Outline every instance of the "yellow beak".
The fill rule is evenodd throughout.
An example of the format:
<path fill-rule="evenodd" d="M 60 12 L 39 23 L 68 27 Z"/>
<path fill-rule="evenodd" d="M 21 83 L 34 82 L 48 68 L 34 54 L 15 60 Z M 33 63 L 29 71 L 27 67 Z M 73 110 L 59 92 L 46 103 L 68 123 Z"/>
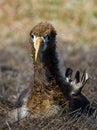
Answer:
<path fill-rule="evenodd" d="M 38 55 L 41 43 L 43 42 L 42 38 L 38 38 L 37 41 L 37 46 L 35 52 L 35 63 L 38 57 Z"/>

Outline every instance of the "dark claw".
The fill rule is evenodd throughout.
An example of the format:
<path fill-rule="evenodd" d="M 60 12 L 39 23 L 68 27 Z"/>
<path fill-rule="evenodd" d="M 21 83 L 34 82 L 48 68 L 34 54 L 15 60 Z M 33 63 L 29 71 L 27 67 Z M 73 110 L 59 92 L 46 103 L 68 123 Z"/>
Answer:
<path fill-rule="evenodd" d="M 83 88 L 89 79 L 88 74 L 86 77 L 87 72 L 86 74 L 86 70 L 85 70 L 82 76 L 81 81 L 83 84 L 84 85 L 82 86 Z"/>
<path fill-rule="evenodd" d="M 78 70 L 75 75 L 75 78 L 77 83 L 80 82 L 80 72 Z"/>
<path fill-rule="evenodd" d="M 65 77 L 71 77 L 71 76 L 73 72 L 74 71 L 70 68 L 67 68 L 65 73 Z"/>
<path fill-rule="evenodd" d="M 81 80 L 84 84 L 85 80 L 86 76 L 85 78 L 86 71 L 85 69 L 81 78 Z"/>

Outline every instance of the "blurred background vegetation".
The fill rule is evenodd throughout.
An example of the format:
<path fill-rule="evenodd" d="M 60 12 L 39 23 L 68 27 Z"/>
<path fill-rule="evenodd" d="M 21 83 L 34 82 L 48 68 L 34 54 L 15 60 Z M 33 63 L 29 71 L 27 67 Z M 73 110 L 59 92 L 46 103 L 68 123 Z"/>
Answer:
<path fill-rule="evenodd" d="M 17 43 L 15 44 L 21 43 L 28 42 L 28 40 L 29 32 L 34 25 L 42 21 L 47 21 L 52 23 L 56 29 L 60 38 L 65 41 L 68 41 L 75 44 L 76 43 L 84 45 L 93 46 L 97 45 L 97 0 L 12 0 L 0 0 L 0 45 L 10 43 Z"/>

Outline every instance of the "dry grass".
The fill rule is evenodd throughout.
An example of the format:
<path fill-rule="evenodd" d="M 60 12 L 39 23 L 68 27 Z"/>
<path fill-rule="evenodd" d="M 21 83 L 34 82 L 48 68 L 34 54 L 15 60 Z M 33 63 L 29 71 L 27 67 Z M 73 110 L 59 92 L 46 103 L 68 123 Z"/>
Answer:
<path fill-rule="evenodd" d="M 74 119 L 68 118 L 68 102 L 65 104 L 63 104 L 63 109 L 60 110 L 57 114 L 57 115 L 47 118 L 43 116 L 39 118 L 31 119 L 32 120 L 28 119 L 25 118 L 19 121 L 12 123 L 11 124 L 11 119 L 7 120 L 7 113 L 14 108 L 14 105 L 18 97 L 20 92 L 25 88 L 32 82 L 33 72 L 32 60 L 26 49 L 19 45 L 14 45 L 12 44 L 6 48 L 5 49 L 5 45 L 0 51 L 0 56 L 1 54 L 0 62 L 4 65 L 8 65 L 18 70 L 17 72 L 11 71 L 13 70 L 9 71 L 1 72 L 0 75 L 0 130 L 13 130 L 11 129 L 18 130 L 59 130 L 70 130 L 68 129 L 75 130 L 84 130 L 88 129 L 89 130 L 93 130 L 97 129 L 97 119 L 92 116 L 88 117 L 88 115 L 82 115 L 80 118 L 76 119 L 76 116 Z M 64 50 L 64 44 L 61 44 L 63 45 L 59 47 L 59 50 L 63 56 L 63 62 L 65 67 L 72 67 L 75 71 L 79 68 L 82 72 L 86 67 L 90 77 L 90 81 L 83 91 L 87 96 L 92 104 L 93 101 L 95 106 L 97 109 L 97 100 L 96 102 L 97 96 L 97 78 L 96 80 L 97 74 L 97 62 L 96 58 L 97 54 L 96 48 L 91 50 L 86 51 L 84 48 L 74 48 L 70 51 L 69 52 L 69 48 L 73 48 L 71 44 L 66 44 L 65 42 L 66 46 Z M 96 60 L 95 61 L 95 62 L 92 61 Z M 83 50 L 83 55 L 82 53 Z"/>

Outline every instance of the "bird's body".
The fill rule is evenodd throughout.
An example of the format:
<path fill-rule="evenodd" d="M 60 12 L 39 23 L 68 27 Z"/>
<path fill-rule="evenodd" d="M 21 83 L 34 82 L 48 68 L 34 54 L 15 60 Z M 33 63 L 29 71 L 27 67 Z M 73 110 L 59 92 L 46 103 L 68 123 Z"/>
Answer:
<path fill-rule="evenodd" d="M 29 95 L 27 101 L 27 105 L 26 105 L 28 110 L 32 113 L 32 117 L 35 116 L 43 115 L 50 116 L 56 114 L 57 114 L 58 110 L 62 107 L 60 106 L 65 103 L 64 97 L 61 91 L 60 92 L 60 88 L 56 85 L 51 85 L 49 84 L 36 82 L 35 85 L 34 85 L 29 93 Z"/>
<path fill-rule="evenodd" d="M 61 90 L 57 84 L 55 80 L 54 74 L 57 73 L 59 75 L 60 75 L 59 64 L 58 56 L 56 50 L 56 43 L 55 39 L 52 39 L 49 44 L 50 44 L 49 48 L 47 48 L 47 50 L 43 52 L 42 56 L 43 57 L 39 59 L 42 61 L 34 62 L 34 82 L 32 86 L 31 90 L 28 95 L 29 95 L 27 101 L 27 108 L 33 113 L 32 116 L 35 115 L 35 116 L 38 115 L 38 116 L 42 114 L 43 115 L 50 116 L 57 113 L 61 108 L 61 106 L 65 103 L 67 99 L 66 99 L 61 91 Z M 34 31 L 37 30 L 37 34 L 36 32 L 33 32 L 35 35 L 42 36 L 46 37 L 46 35 L 55 35 L 56 33 L 52 26 L 47 23 L 41 23 L 39 27 L 41 28 L 37 28 L 37 26 L 33 28 Z M 34 45 L 33 43 L 31 44 L 32 48 L 31 47 L 32 55 L 33 60 L 35 55 L 35 50 L 33 46 Z M 47 29 L 49 30 L 47 33 Z M 52 33 L 52 34 L 49 33 L 53 32 Z M 40 33 L 42 35 L 39 35 Z M 38 33 L 39 31 L 39 34 Z"/>
<path fill-rule="evenodd" d="M 41 23 L 37 25 L 34 27 L 33 28 L 30 33 L 30 42 L 31 46 L 32 58 L 34 61 L 34 75 L 33 79 L 34 81 L 32 87 L 30 87 L 28 92 L 26 95 L 26 101 L 23 101 L 26 107 L 27 111 L 30 111 L 32 116 L 33 117 L 41 115 L 52 116 L 50 115 L 56 114 L 63 104 L 66 103 L 67 100 L 64 96 L 60 88 L 57 83 L 58 81 L 59 77 L 62 82 L 63 78 L 62 76 L 59 67 L 59 62 L 58 55 L 56 51 L 56 32 L 52 25 L 48 23 L 44 22 L 46 23 Z M 39 54 L 39 58 L 37 62 L 35 62 L 35 43 L 34 43 L 37 38 L 38 37 L 39 37 L 43 38 L 49 42 L 44 43 L 47 44 L 47 48 Z M 20 100 L 24 100 L 20 98 L 19 99 L 19 102 L 21 102 Z M 57 79 L 57 82 L 56 81 Z"/>
<path fill-rule="evenodd" d="M 19 98 L 19 103 L 20 105 L 22 101 L 21 111 L 23 114 L 23 110 L 28 111 L 31 113 L 32 117 L 34 116 L 35 117 L 41 115 L 52 116 L 50 115 L 56 114 L 61 107 L 66 101 L 68 98 L 71 103 L 73 107 L 73 108 L 70 109 L 75 110 L 74 108 L 76 104 L 75 98 L 76 96 L 75 91 L 76 93 L 75 89 L 72 88 L 76 86 L 77 89 L 77 82 L 71 86 L 71 81 L 66 81 L 66 79 L 62 74 L 59 67 L 59 62 L 58 55 L 56 49 L 56 32 L 52 25 L 46 22 L 42 23 L 42 22 L 35 26 L 34 26 L 30 33 L 30 41 L 31 47 L 32 57 L 34 61 L 34 81 L 32 87 L 31 87 L 26 91 L 28 91 L 25 95 L 27 96 L 20 96 L 25 94 L 23 93 L 19 96 L 24 98 Z M 71 96 L 72 90 L 75 95 L 74 98 Z M 90 103 L 88 101 L 86 98 L 86 105 Z M 81 92 L 78 93 L 79 97 L 82 97 L 80 93 Z M 81 88 L 78 88 L 77 90 L 78 91 Z M 26 115 L 24 111 L 24 115 L 22 117 L 25 115 Z M 80 100 L 80 99 L 81 98 L 77 99 Z M 25 109 L 23 107 L 24 105 Z M 46 79 L 45 77 L 46 74 Z M 37 60 L 38 58 L 38 62 Z"/>

